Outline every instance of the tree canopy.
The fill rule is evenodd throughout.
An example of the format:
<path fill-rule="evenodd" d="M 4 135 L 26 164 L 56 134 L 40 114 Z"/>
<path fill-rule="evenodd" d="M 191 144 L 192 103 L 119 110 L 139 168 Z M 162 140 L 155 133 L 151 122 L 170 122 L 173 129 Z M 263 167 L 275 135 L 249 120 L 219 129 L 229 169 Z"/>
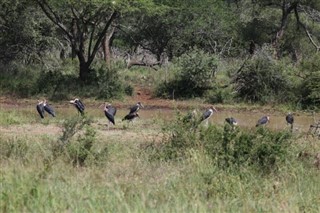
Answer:
<path fill-rule="evenodd" d="M 149 66 L 162 64 L 167 61 L 175 62 L 174 58 L 184 57 L 195 49 L 227 61 L 245 61 L 249 59 L 262 49 L 270 51 L 275 64 L 281 61 L 287 62 L 287 67 L 299 65 L 303 60 L 317 54 L 320 48 L 320 2 L 315 0 L 205 0 L 200 2 L 191 0 L 73 0 L 2 0 L 1 4 L 0 19 L 0 64 L 11 64 L 32 65 L 40 64 L 46 68 L 53 61 L 61 64 L 70 59 L 76 61 L 78 68 L 78 78 L 85 84 L 90 83 L 97 72 L 93 70 L 94 62 L 104 59 L 108 65 L 112 62 L 112 52 L 114 60 L 127 54 L 136 54 L 143 51 L 143 58 L 149 56 L 155 59 L 151 64 L 141 61 L 134 64 Z M 307 69 L 300 69 L 299 73 L 292 74 L 303 78 L 307 77 Z M 8 72 L 8 68 L 3 68 L 2 72 Z M 251 60 L 250 64 L 254 66 L 255 62 Z"/>

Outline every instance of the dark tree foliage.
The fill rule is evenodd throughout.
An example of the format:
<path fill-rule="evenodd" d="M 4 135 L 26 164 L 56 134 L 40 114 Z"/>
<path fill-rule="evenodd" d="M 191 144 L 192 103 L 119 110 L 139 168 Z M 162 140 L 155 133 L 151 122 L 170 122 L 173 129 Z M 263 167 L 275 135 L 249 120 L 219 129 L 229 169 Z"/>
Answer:
<path fill-rule="evenodd" d="M 1 9 L 0 14 L 0 63 L 5 64 L 11 61 L 16 61 L 25 64 L 33 64 L 41 62 L 46 54 L 57 44 L 56 40 L 54 38 L 54 29 L 51 24 L 46 21 L 44 16 L 31 1 L 21 0 L 3 0 L 0 4 Z"/>

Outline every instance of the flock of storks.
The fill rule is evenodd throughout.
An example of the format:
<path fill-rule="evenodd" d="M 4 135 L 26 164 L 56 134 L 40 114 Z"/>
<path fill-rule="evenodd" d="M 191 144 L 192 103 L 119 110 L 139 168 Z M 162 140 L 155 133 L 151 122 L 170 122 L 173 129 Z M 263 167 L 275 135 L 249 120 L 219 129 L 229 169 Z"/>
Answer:
<path fill-rule="evenodd" d="M 53 117 L 55 117 L 56 116 L 54 111 L 52 107 L 47 103 L 47 99 L 42 101 L 38 100 L 38 103 L 36 107 L 37 111 L 42 119 L 43 119 L 46 111 L 49 114 Z M 129 112 L 122 120 L 122 121 L 126 120 L 130 122 L 131 121 L 132 121 L 139 116 L 138 112 L 143 106 L 140 101 L 137 104 L 131 107 Z M 107 118 L 109 122 L 115 125 L 115 117 L 117 110 L 115 107 L 110 104 L 105 103 L 104 108 L 104 113 Z M 82 115 L 84 115 L 85 107 L 85 106 L 81 100 L 77 98 L 74 98 L 76 99 L 70 101 L 69 103 L 74 105 L 78 112 Z"/>
<path fill-rule="evenodd" d="M 45 111 L 46 112 L 55 118 L 55 113 L 53 109 L 47 102 L 47 100 L 42 101 L 38 100 L 38 104 L 37 104 L 36 108 L 41 118 L 44 118 Z M 122 121 L 126 120 L 130 122 L 139 117 L 138 111 L 144 107 L 140 101 L 137 104 L 131 107 L 129 112 L 122 120 Z M 116 107 L 112 106 L 111 104 L 105 103 L 104 106 L 104 113 L 109 122 L 115 125 L 115 116 L 117 111 Z M 211 106 L 202 114 L 200 118 L 200 122 L 204 121 L 208 122 L 209 118 L 217 111 L 215 107 Z M 73 99 L 69 103 L 74 105 L 78 112 L 82 115 L 84 115 L 85 107 L 81 100 L 77 98 Z M 265 125 L 269 123 L 270 117 L 268 116 L 263 116 L 257 121 L 256 126 L 257 127 Z M 291 112 L 285 117 L 287 124 L 291 124 L 291 131 L 293 128 L 294 118 Z M 238 124 L 235 118 L 229 117 L 224 120 L 232 126 L 236 126 Z M 195 110 L 187 117 L 190 121 L 191 118 L 196 116 L 196 112 Z"/>

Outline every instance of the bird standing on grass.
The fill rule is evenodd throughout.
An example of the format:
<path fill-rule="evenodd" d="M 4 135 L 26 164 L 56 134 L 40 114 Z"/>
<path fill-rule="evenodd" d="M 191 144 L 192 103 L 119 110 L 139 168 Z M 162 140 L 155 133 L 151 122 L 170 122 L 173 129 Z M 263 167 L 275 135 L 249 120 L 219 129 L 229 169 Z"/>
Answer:
<path fill-rule="evenodd" d="M 131 122 L 135 120 L 134 119 L 139 117 L 140 118 L 138 113 L 137 112 L 135 113 L 130 113 L 123 118 L 122 121 L 127 120 L 129 121 L 127 122 Z"/>
<path fill-rule="evenodd" d="M 84 115 L 85 106 L 84 105 L 81 101 L 80 99 L 76 98 L 75 99 L 70 101 L 69 103 L 74 105 L 77 109 L 80 114 L 83 115 Z"/>
<path fill-rule="evenodd" d="M 256 126 L 256 127 L 261 126 L 263 126 L 269 123 L 270 117 L 268 116 L 264 116 L 258 120 Z"/>
<path fill-rule="evenodd" d="M 143 108 L 144 107 L 141 102 L 138 102 L 137 104 L 131 107 L 129 112 L 122 120 L 122 121 L 127 120 L 130 122 L 134 121 L 135 119 L 135 118 L 139 117 L 140 118 L 138 113 L 137 112 L 141 109 L 139 108 Z"/>
<path fill-rule="evenodd" d="M 38 105 L 37 103 L 36 108 L 39 114 L 42 119 L 44 118 L 44 106 L 43 101 L 38 100 Z"/>
<path fill-rule="evenodd" d="M 286 117 L 285 119 L 286 119 L 287 124 L 290 124 L 291 132 L 293 130 L 293 126 L 294 120 L 293 114 L 290 112 L 289 112 Z"/>
<path fill-rule="evenodd" d="M 109 123 L 113 123 L 111 124 L 115 125 L 114 115 L 115 117 L 117 110 L 114 106 L 113 106 L 110 104 L 105 103 L 104 110 L 105 115 L 109 121 Z M 109 125 L 108 126 L 109 128 Z"/>
<path fill-rule="evenodd" d="M 141 109 L 139 108 L 144 108 L 144 107 L 141 102 L 138 102 L 138 103 L 130 108 L 130 110 L 129 114 L 135 113 L 139 111 Z"/>
<path fill-rule="evenodd" d="M 47 104 L 47 100 L 44 100 L 43 102 L 43 106 L 44 110 L 48 113 L 53 117 L 55 117 L 55 113 L 52 107 L 51 107 Z"/>
<path fill-rule="evenodd" d="M 236 126 L 238 124 L 235 118 L 231 117 L 229 117 L 225 119 L 226 122 L 232 126 Z"/>
<path fill-rule="evenodd" d="M 201 122 L 204 121 L 206 122 L 206 125 L 208 125 L 208 121 L 211 116 L 212 116 L 214 112 L 217 112 L 216 108 L 212 106 L 208 108 L 203 114 L 201 118 Z"/>

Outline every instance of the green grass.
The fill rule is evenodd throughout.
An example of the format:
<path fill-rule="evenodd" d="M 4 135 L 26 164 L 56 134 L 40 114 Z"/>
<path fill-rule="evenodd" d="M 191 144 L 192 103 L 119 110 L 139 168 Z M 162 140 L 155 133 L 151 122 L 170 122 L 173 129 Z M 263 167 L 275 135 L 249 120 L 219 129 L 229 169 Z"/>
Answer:
<path fill-rule="evenodd" d="M 72 156 L 69 149 L 59 152 L 55 149 L 64 128 L 64 122 L 71 122 L 69 117 L 43 125 L 26 113 L 6 111 L 0 114 L 1 125 L 13 130 L 0 135 L 0 212 L 160 212 L 320 212 L 319 187 L 320 183 L 319 172 L 313 165 L 313 155 L 318 152 L 320 147 L 318 142 L 300 137 L 293 137 L 285 159 L 278 164 L 278 169 L 269 173 L 261 173 L 254 167 L 248 166 L 221 168 L 217 163 L 216 159 L 204 151 L 202 146 L 192 146 L 186 149 L 186 157 L 167 161 L 162 159 L 152 160 L 152 149 L 148 148 L 149 144 L 160 145 L 166 142 L 162 140 L 163 135 L 161 129 L 164 122 L 159 118 L 138 120 L 133 126 L 123 129 L 121 125 L 109 131 L 104 127 L 96 125 L 100 122 L 105 122 L 104 118 L 94 117 L 91 124 L 96 134 L 85 134 L 87 126 L 79 128 L 75 135 L 69 138 L 71 143 L 87 140 L 93 142 L 83 166 L 72 163 Z M 32 128 L 25 132 L 14 132 L 15 127 L 23 124 L 25 127 L 37 125 L 37 132 Z M 55 128 L 62 129 L 51 135 L 44 130 Z M 300 151 L 304 151 L 311 156 L 297 157 Z M 20 118 L 18 123 L 12 122 L 5 117 Z"/>

